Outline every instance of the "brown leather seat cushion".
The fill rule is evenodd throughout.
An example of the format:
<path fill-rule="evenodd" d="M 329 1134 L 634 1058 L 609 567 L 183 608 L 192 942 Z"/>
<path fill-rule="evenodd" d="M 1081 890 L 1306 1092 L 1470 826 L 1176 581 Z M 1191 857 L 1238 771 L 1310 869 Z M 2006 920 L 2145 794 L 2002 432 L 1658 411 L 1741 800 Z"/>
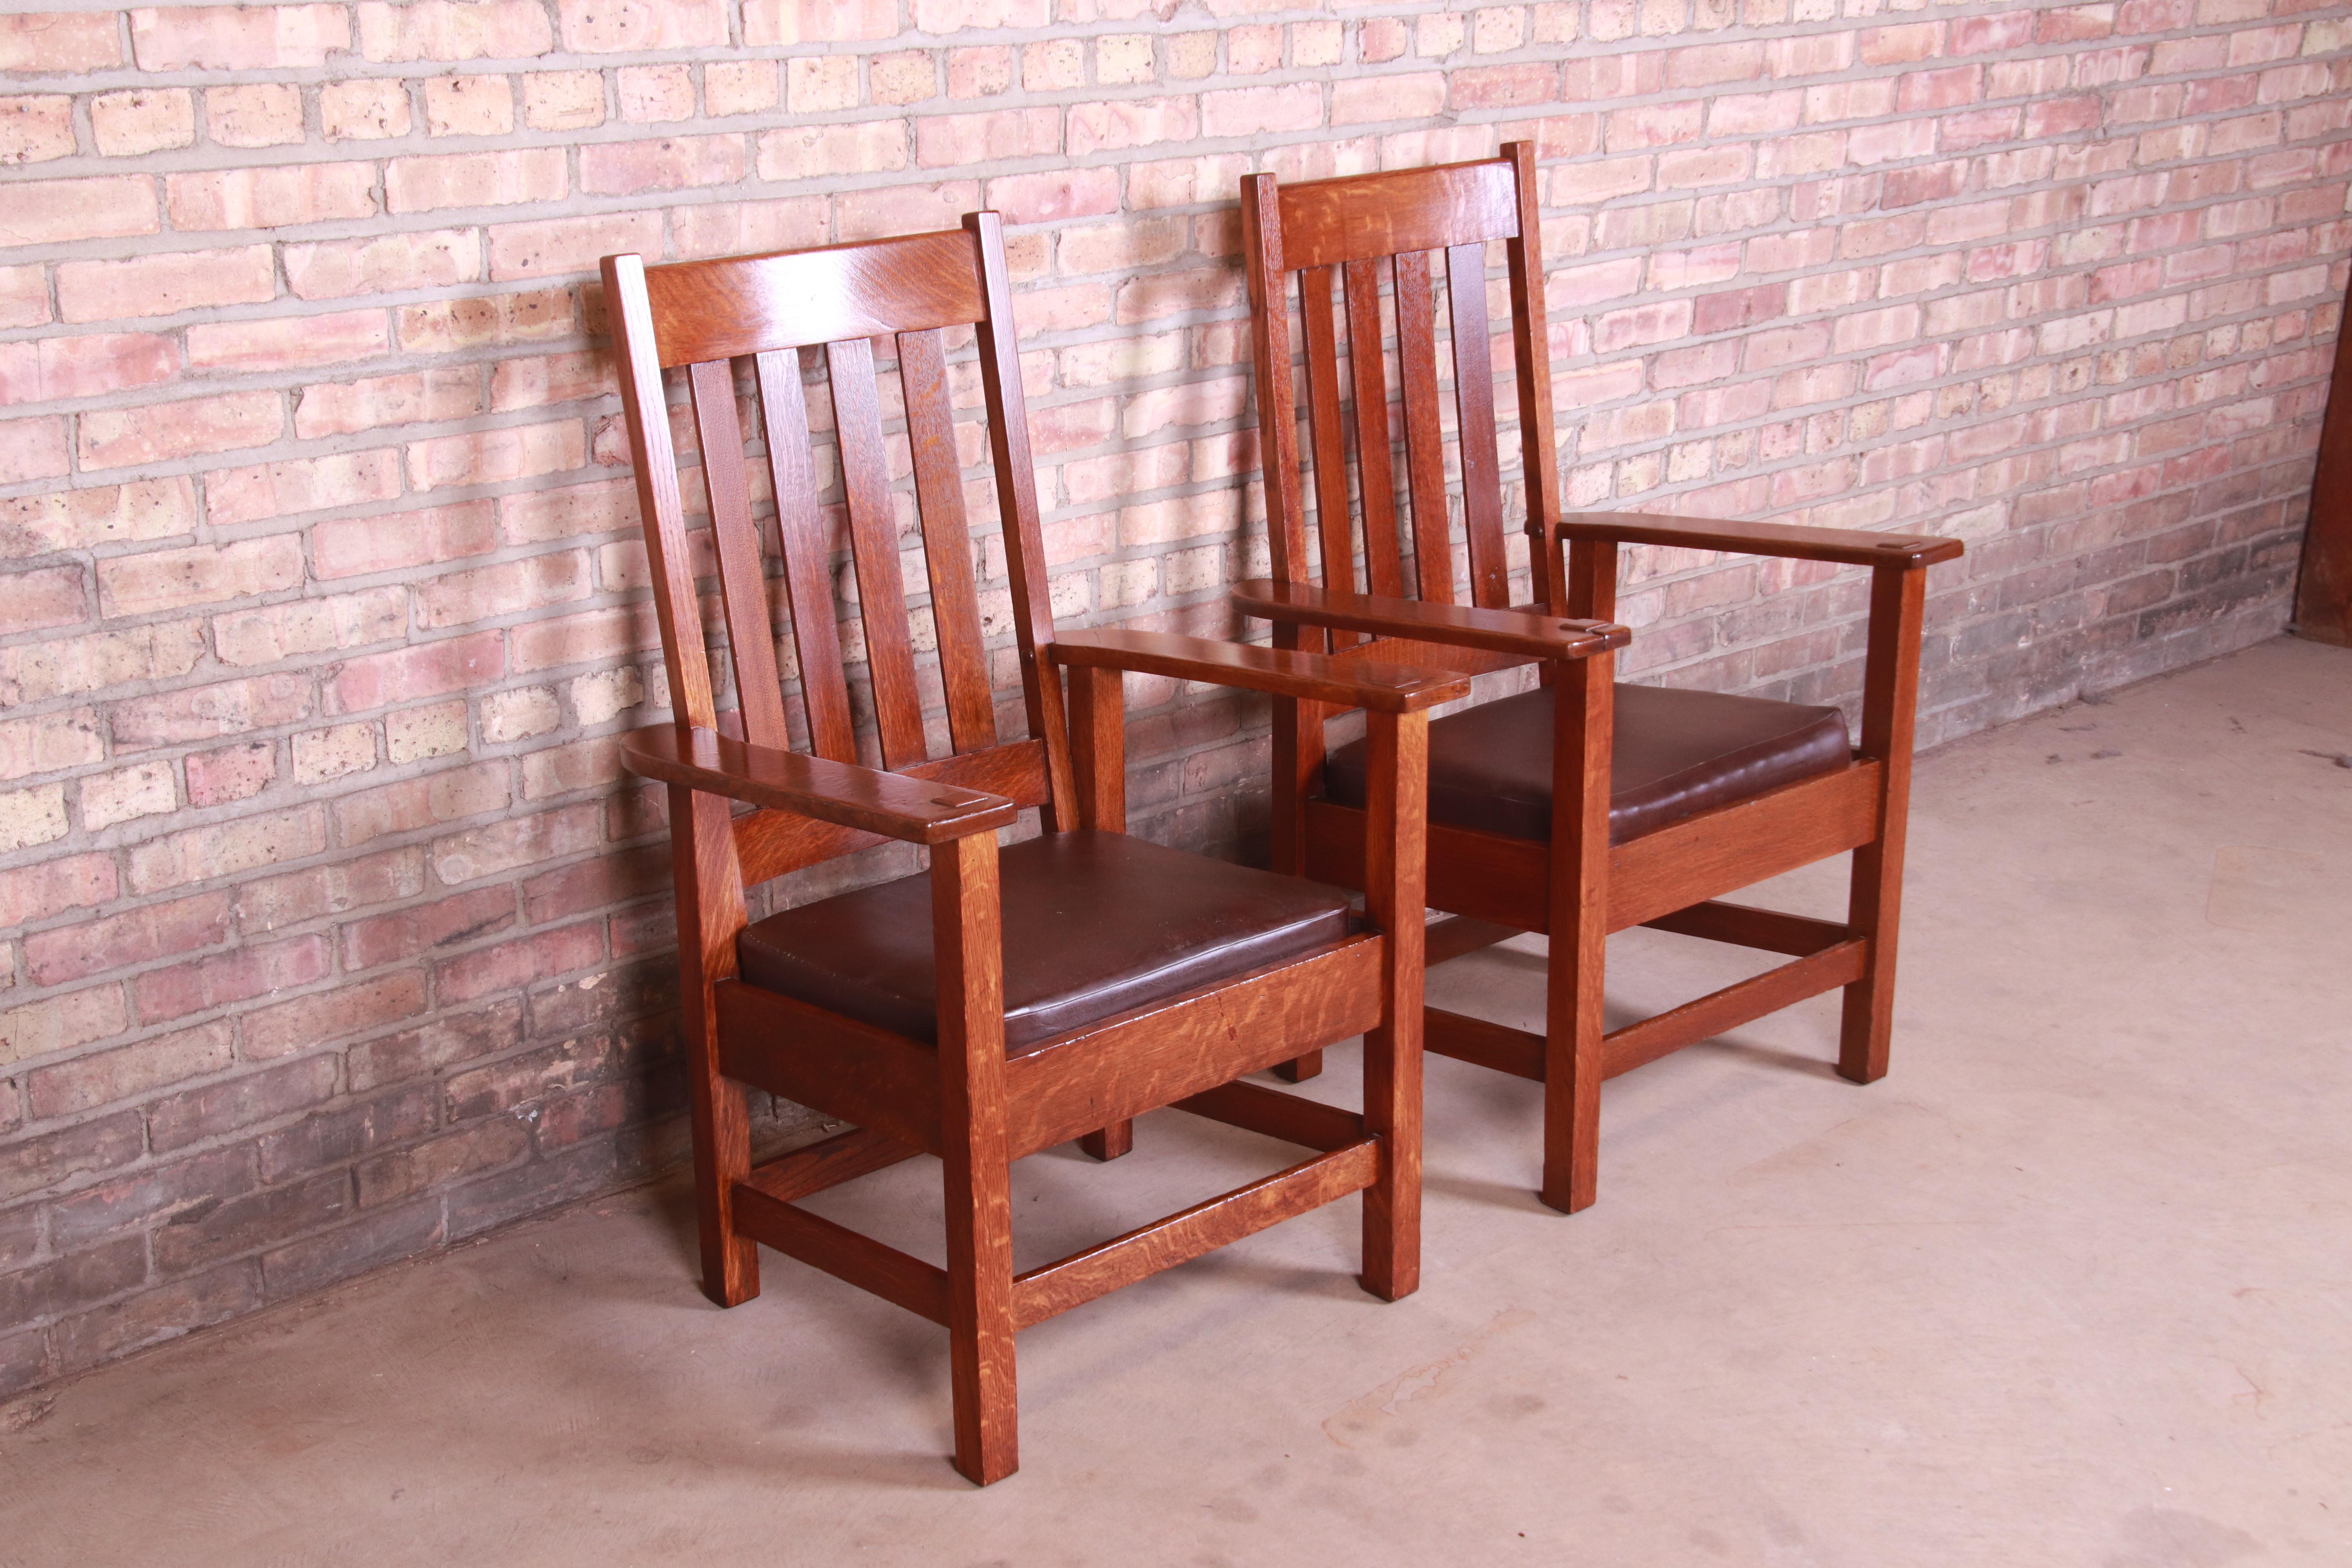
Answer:
<path fill-rule="evenodd" d="M 1007 1047 L 1011 1053 L 1120 1013 L 1264 966 L 1349 934 L 1349 896 L 1334 888 L 1167 848 L 1120 834 L 1079 831 L 1047 835 L 1005 848 L 1000 856 Z M 739 964 L 744 981 L 926 1042 L 936 1043 L 936 984 L 928 872 L 810 903 L 756 922 L 739 935 Z"/>
<path fill-rule="evenodd" d="M 1705 810 L 1845 766 L 1852 751 L 1840 710 L 1702 691 L 1621 684 L 1615 686 L 1611 818 L 1612 843 L 1625 842 Z M 1522 838 L 1547 840 L 1550 837 L 1553 697 L 1540 689 L 1465 710 L 1433 721 L 1430 737 L 1430 815 L 1433 821 Z M 1361 807 L 1365 801 L 1365 742 L 1360 740 L 1330 752 L 1324 770 L 1324 794 L 1336 803 Z"/>

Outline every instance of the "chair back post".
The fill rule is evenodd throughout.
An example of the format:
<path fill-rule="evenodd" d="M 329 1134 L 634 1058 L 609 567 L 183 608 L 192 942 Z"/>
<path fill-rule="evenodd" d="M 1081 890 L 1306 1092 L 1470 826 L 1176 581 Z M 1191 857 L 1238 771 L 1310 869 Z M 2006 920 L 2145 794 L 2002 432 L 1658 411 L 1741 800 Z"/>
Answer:
<path fill-rule="evenodd" d="M 1061 684 L 1040 656 L 1055 634 L 1020 364 L 999 214 L 985 210 L 964 216 L 963 227 L 976 239 L 986 312 L 977 324 L 982 374 L 996 471 L 996 485 L 1031 736 L 1045 744 L 1050 798 L 1043 807 L 1047 832 L 1066 829 L 1077 820 L 1069 755 L 1068 728 Z"/>
<path fill-rule="evenodd" d="M 1241 199 L 1245 273 L 1251 307 L 1252 352 L 1272 572 L 1278 580 L 1305 584 L 1308 579 L 1296 424 L 1287 278 L 1283 266 L 1278 182 L 1272 173 L 1244 175 Z M 1325 751 L 1323 706 L 1282 697 L 1273 702 L 1270 867 L 1279 872 L 1302 875 L 1306 860 L 1304 799 L 1307 785 L 1322 767 Z M 1329 645 L 1323 630 L 1278 622 L 1273 631 L 1274 645 L 1284 649 L 1326 652 Z"/>
<path fill-rule="evenodd" d="M 643 528 L 655 579 L 655 600 L 673 712 L 678 722 L 702 728 L 716 726 L 715 701 L 685 533 L 676 453 L 672 443 L 643 258 L 632 253 L 604 258 L 601 268 L 614 336 L 619 384 L 633 460 Z"/>
<path fill-rule="evenodd" d="M 1557 615 L 1569 598 L 1558 542 L 1558 522 L 1562 508 L 1551 375 L 1534 142 L 1504 142 L 1499 151 L 1511 163 L 1519 232 L 1506 242 L 1513 320 L 1513 331 L 1530 574 L 1536 598 Z"/>

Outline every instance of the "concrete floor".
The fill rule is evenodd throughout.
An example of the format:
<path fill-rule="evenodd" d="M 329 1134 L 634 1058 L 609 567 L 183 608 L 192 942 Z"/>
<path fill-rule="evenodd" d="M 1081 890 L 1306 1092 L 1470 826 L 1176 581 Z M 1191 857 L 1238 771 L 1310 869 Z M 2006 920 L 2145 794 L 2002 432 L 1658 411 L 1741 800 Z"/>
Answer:
<path fill-rule="evenodd" d="M 722 1314 L 693 1289 L 683 1194 L 658 1189 L 589 1205 L 139 1358 L 0 1410 L 0 1564 L 759 1563 L 1306 1563 L 1990 1565 L 2185 1568 L 2352 1562 L 2352 652 L 2284 641 L 1949 746 L 1919 766 L 1894 1072 L 1867 1090 L 1833 1077 L 1835 1001 L 1822 999 L 1616 1080 L 1606 1098 L 1600 1205 L 1570 1220 L 1534 1203 L 1536 1089 L 1444 1060 L 1431 1063 L 1427 1279 L 1417 1297 L 1383 1307 L 1352 1284 L 1354 1204 L 1307 1216 L 1023 1335 L 1023 1473 L 981 1493 L 950 1471 L 945 1336 L 927 1324 L 772 1254 L 761 1300 Z M 1024 1267 L 1273 1166 L 1277 1146 L 1165 1112 L 1142 1123 L 1137 1156 L 1100 1169 L 1065 1151 L 1019 1168 Z M 1646 1011 L 1738 972 L 1736 953 L 1646 931 L 1612 942 L 1612 1002 Z M 922 1161 L 828 1196 L 823 1206 L 934 1256 L 935 1168 Z M 1539 1005 L 1540 961 L 1531 942 L 1436 971 L 1435 997 L 1524 1024 Z M 1774 902 L 1827 912 L 1843 884 L 1837 867 L 1770 889 Z M 1317 1086 L 1337 1097 L 1353 1077 L 1352 1050 Z"/>

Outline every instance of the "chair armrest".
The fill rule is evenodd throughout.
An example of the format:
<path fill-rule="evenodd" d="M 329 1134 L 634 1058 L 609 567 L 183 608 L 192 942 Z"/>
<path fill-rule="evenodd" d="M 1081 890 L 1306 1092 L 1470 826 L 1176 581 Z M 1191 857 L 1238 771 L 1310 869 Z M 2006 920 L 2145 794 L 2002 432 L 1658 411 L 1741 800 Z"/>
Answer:
<path fill-rule="evenodd" d="M 1254 618 L 1406 637 L 1426 642 L 1546 659 L 1580 658 L 1624 646 L 1631 640 L 1628 628 L 1604 622 L 1562 619 L 1529 610 L 1481 608 L 1329 591 L 1312 584 L 1256 578 L 1239 583 L 1231 593 L 1231 602 Z"/>
<path fill-rule="evenodd" d="M 648 727 L 622 737 L 622 759 L 628 771 L 653 779 L 914 843 L 935 845 L 1009 826 L 1017 820 L 1018 805 L 1006 797 L 736 741 L 715 731 L 681 725 Z"/>
<path fill-rule="evenodd" d="M 1965 547 L 1958 539 L 1806 527 L 1760 522 L 1699 520 L 1632 513 L 1580 512 L 1563 514 L 1557 522 L 1558 534 L 1570 540 L 1630 542 L 1811 560 L 1863 566 L 1897 565 L 1914 569 L 1962 556 Z"/>
<path fill-rule="evenodd" d="M 1061 666 L 1129 670 L 1261 691 L 1277 696 L 1387 712 L 1413 711 L 1470 694 L 1471 678 L 1457 672 L 1332 658 L 1326 656 L 1200 637 L 1136 630 L 1089 630 L 1061 633 L 1045 652 Z"/>

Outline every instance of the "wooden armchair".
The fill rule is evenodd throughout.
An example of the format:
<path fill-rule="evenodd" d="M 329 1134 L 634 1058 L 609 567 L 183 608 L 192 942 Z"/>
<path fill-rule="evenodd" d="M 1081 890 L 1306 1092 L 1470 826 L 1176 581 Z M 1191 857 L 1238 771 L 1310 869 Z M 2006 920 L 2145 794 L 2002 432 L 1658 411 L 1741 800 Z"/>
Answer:
<path fill-rule="evenodd" d="M 1937 538 L 1560 510 L 1532 150 L 1520 142 L 1494 160 L 1278 187 L 1270 174 L 1245 177 L 1242 205 L 1275 579 L 1242 583 L 1233 598 L 1245 615 L 1276 622 L 1278 646 L 1352 660 L 1404 658 L 1477 672 L 1539 662 L 1545 687 L 1440 718 L 1431 724 L 1429 902 L 1455 917 L 1430 928 L 1430 964 L 1527 931 L 1549 936 L 1546 1030 L 1540 1036 L 1439 1009 L 1426 1012 L 1425 1048 L 1544 1083 L 1543 1201 L 1571 1213 L 1593 1201 L 1601 1080 L 1819 993 L 1845 987 L 1840 1072 L 1865 1083 L 1885 1072 L 1926 565 L 1961 554 L 1958 542 Z M 1613 646 L 1617 550 L 1628 542 L 1866 565 L 1874 574 L 1861 745 L 1854 749 L 1837 709 L 1612 683 L 1613 654 L 1563 658 L 1572 639 L 1604 634 Z M 1323 708 L 1287 699 L 1276 705 L 1274 831 L 1276 869 L 1350 884 L 1366 863 L 1362 744 L 1326 752 Z M 1792 955 L 1794 963 L 1604 1035 L 1604 936 L 1640 924 Z M 1508 606 L 1485 246 L 1498 239 L 1507 247 L 1528 533 L 1542 607 Z M 1854 852 L 1849 910 L 1842 923 L 1717 902 L 1721 894 L 1849 849 Z M 1430 253 L 1444 253 L 1469 605 L 1455 604 Z M 1319 584 L 1310 582 L 1289 320 L 1291 274 L 1303 316 Z M 1406 481 L 1393 477 L 1381 274 L 1391 274 Z M 1343 423 L 1335 282 L 1343 285 L 1350 419 Z M 1401 552 L 1397 497 L 1409 497 L 1411 572 Z M 1351 513 L 1362 518 L 1363 594 Z"/>
<path fill-rule="evenodd" d="M 1016 1468 L 1014 1331 L 1296 1214 L 1363 1191 L 1363 1286 L 1391 1300 L 1417 1286 L 1423 842 L 1427 707 L 1467 689 L 1464 678 L 1160 634 L 1055 631 L 998 218 L 981 212 L 959 230 L 796 253 L 646 268 L 635 255 L 603 262 L 676 721 L 626 737 L 626 766 L 668 785 L 705 1289 L 723 1306 L 755 1296 L 761 1241 L 949 1328 L 957 1468 L 983 1485 Z M 1365 707 L 1373 716 L 1363 844 L 1369 923 L 1337 889 L 1169 849 L 1124 836 L 1122 670 Z M 1009 1163 L 1076 1137 L 1103 1158 L 1125 1150 L 1128 1118 L 1166 1104 L 1300 1144 L 1314 1152 L 1279 1173 L 1040 1268 L 1013 1271 Z M 975 324 L 1028 733 L 999 735 L 978 608 L 946 361 L 949 333 Z M 819 510 L 798 348 L 821 343 L 828 366 L 879 757 L 860 761 L 832 586 L 829 521 Z M 920 1153 L 945 1166 L 948 1268 L 940 1269 L 805 1211 L 795 1199 Z M 950 754 L 929 756 L 873 352 L 895 340 Z M 739 711 L 730 734 L 716 710 L 661 374 L 687 365 Z M 793 752 L 734 379 L 746 365 L 756 384 L 811 755 Z M 750 921 L 748 888 L 888 838 L 929 847 L 929 871 Z M 1359 1032 L 1366 1037 L 1362 1116 L 1234 1079 Z M 758 1086 L 855 1124 L 855 1131 L 754 1166 L 744 1086 Z M 1000 851 L 997 833 L 1039 807 L 1044 835 Z"/>

